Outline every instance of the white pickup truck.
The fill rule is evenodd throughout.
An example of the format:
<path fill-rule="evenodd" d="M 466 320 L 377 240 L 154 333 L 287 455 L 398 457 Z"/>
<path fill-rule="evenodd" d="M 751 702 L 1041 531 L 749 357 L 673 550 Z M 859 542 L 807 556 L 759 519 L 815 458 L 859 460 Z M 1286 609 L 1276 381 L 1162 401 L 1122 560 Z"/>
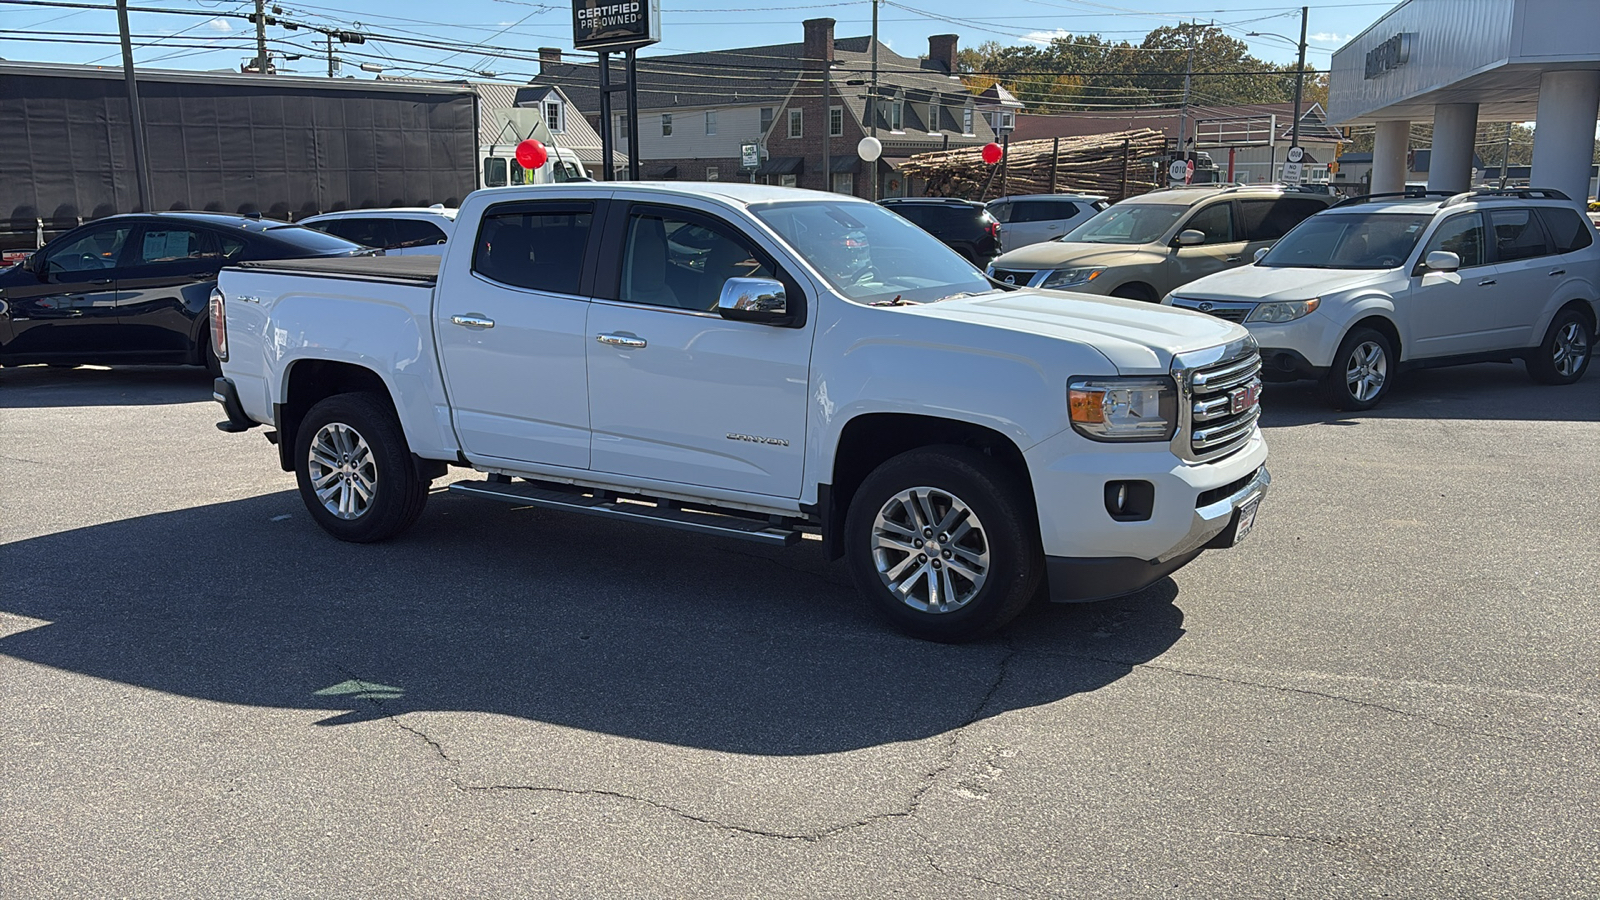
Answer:
<path fill-rule="evenodd" d="M 461 465 L 488 477 L 451 483 L 450 490 L 528 505 L 638 521 L 784 546 L 812 534 L 832 557 L 845 556 L 859 589 L 905 631 L 934 640 L 968 640 L 998 628 L 1041 592 L 1058 601 L 1087 601 L 1138 591 L 1212 548 L 1231 546 L 1247 534 L 1269 483 L 1266 446 L 1257 426 L 1260 355 L 1246 329 L 1218 318 L 1131 301 L 998 286 L 935 239 L 882 206 L 837 195 L 743 184 L 575 184 L 480 190 L 464 200 L 444 256 L 255 262 L 224 270 L 211 307 L 212 338 L 224 371 L 214 390 L 235 433 L 265 423 L 316 522 L 343 541 L 378 541 L 402 532 L 421 514 L 432 480 Z"/>

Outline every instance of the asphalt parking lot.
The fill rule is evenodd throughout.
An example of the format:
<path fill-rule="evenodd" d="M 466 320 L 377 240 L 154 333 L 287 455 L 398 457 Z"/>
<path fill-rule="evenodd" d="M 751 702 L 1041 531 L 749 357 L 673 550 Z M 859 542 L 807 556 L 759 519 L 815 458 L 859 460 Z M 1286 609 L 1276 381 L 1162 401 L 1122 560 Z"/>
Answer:
<path fill-rule="evenodd" d="M 811 542 L 786 551 L 442 495 L 402 539 L 376 547 L 341 544 L 314 527 L 261 432 L 226 436 L 199 369 L 0 369 L 0 397 L 0 896 L 33 897 L 1592 897 L 1600 895 L 1600 605 L 1600 372 L 1567 389 L 1535 386 L 1517 364 L 1415 373 L 1375 412 L 1343 417 L 1320 406 L 1310 386 L 1270 386 L 1265 401 L 1275 485 L 1245 546 L 1211 554 L 1139 595 L 1099 604 L 1034 608 L 995 640 L 962 648 L 920 643 L 886 631 Z"/>

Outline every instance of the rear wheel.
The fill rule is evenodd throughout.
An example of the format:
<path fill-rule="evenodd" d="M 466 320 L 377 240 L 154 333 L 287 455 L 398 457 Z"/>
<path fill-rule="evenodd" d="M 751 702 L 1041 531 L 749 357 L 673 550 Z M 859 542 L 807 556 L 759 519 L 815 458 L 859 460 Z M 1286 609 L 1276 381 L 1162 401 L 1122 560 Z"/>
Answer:
<path fill-rule="evenodd" d="M 296 431 L 295 468 L 301 496 L 312 517 L 322 528 L 341 540 L 363 543 L 385 540 L 407 529 L 420 515 L 426 503 L 429 481 L 418 475 L 400 424 L 384 400 L 370 393 L 337 394 L 314 405 Z"/>
<path fill-rule="evenodd" d="M 1581 378 L 1589 365 L 1595 338 L 1594 332 L 1585 316 L 1575 309 L 1565 309 L 1555 316 L 1539 349 L 1526 362 L 1531 376 L 1541 383 L 1557 385 L 1574 383 Z"/>
<path fill-rule="evenodd" d="M 918 449 L 894 457 L 872 472 L 854 495 L 847 516 L 845 536 L 849 566 L 858 589 L 901 630 L 920 638 L 948 642 L 968 641 L 987 635 L 1010 621 L 1026 606 L 1040 583 L 1044 566 L 1034 516 L 1023 486 L 1004 468 L 978 451 L 954 446 Z"/>
<path fill-rule="evenodd" d="M 1392 345 L 1386 335 L 1369 328 L 1357 328 L 1346 336 L 1335 356 L 1333 364 L 1321 381 L 1321 391 L 1326 402 L 1336 410 L 1361 411 L 1374 407 L 1388 391 L 1393 379 L 1395 363 Z"/>

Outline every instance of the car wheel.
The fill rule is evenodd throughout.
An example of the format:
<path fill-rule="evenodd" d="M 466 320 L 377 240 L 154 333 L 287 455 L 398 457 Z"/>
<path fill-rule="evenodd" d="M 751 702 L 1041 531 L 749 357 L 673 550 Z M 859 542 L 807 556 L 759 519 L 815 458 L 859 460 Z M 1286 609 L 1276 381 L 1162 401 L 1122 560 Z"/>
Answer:
<path fill-rule="evenodd" d="M 1568 309 L 1558 312 L 1551 324 L 1544 339 L 1536 353 L 1527 360 L 1527 368 L 1533 378 L 1541 383 L 1557 385 L 1574 383 L 1581 378 L 1589 365 L 1595 338 L 1594 331 L 1585 317 L 1577 310 Z"/>
<path fill-rule="evenodd" d="M 914 637 L 945 642 L 969 641 L 991 633 L 1013 619 L 1030 601 L 1042 580 L 1043 564 L 1035 517 L 1022 484 L 995 460 L 969 448 L 949 446 L 912 450 L 884 462 L 866 478 L 853 497 L 847 514 L 845 537 L 849 567 L 858 589 L 897 627 Z"/>
<path fill-rule="evenodd" d="M 1324 400 L 1336 410 L 1359 411 L 1373 408 L 1388 391 L 1395 373 L 1394 354 L 1390 340 L 1377 330 L 1359 327 L 1346 336 L 1335 356 L 1333 364 L 1320 383 Z"/>
<path fill-rule="evenodd" d="M 217 358 L 211 344 L 209 325 L 207 324 L 203 329 L 200 341 L 200 363 L 212 378 L 217 378 L 223 376 L 221 364 Z"/>
<path fill-rule="evenodd" d="M 314 521 L 339 540 L 363 543 L 385 540 L 407 529 L 422 514 L 430 482 L 418 475 L 399 421 L 383 399 L 368 393 L 338 394 L 314 405 L 296 432 L 295 471 L 301 496 Z"/>

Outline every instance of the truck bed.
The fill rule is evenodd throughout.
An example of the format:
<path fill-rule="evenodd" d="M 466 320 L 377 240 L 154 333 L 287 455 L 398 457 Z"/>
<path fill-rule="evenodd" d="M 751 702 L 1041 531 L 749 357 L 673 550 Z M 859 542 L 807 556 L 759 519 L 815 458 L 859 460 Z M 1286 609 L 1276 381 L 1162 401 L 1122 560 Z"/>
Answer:
<path fill-rule="evenodd" d="M 239 262 L 235 268 L 277 273 L 330 278 L 396 282 L 432 287 L 436 284 L 441 257 L 426 255 L 388 257 L 384 256 L 337 257 Z"/>

